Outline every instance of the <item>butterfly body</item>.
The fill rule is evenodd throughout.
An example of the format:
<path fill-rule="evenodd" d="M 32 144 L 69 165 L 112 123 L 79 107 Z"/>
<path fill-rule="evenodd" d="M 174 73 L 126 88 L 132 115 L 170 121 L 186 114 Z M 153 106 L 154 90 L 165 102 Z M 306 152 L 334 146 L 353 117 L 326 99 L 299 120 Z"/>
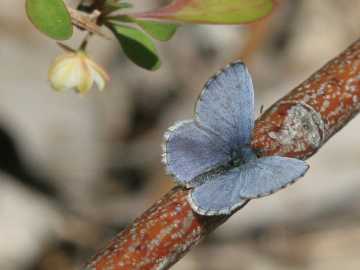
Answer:
<path fill-rule="evenodd" d="M 251 148 L 247 147 L 246 149 L 241 149 L 240 151 L 232 153 L 231 158 L 227 163 L 220 165 L 205 172 L 196 177 L 186 185 L 190 187 L 198 186 L 208 181 L 219 175 L 221 175 L 228 171 L 232 169 L 239 168 L 244 164 L 248 162 L 257 158 L 255 154 Z"/>
<path fill-rule="evenodd" d="M 275 156 L 258 158 L 250 145 L 252 130 L 254 126 L 254 96 L 251 78 L 245 65 L 240 62 L 234 62 L 219 72 L 207 82 L 196 104 L 194 120 L 183 121 L 176 124 L 165 134 L 165 140 L 163 156 L 163 160 L 169 173 L 173 176 L 178 184 L 191 188 L 188 200 L 194 211 L 202 215 L 215 215 L 228 214 L 245 203 L 250 199 L 266 196 L 292 183 L 307 171 L 308 165 L 303 161 L 291 158 Z"/>
<path fill-rule="evenodd" d="M 232 155 L 232 163 L 234 166 L 235 167 L 239 167 L 239 166 L 252 160 L 255 160 L 257 157 L 254 151 L 250 146 L 246 145 L 244 146 L 243 146 L 239 149 L 238 150 L 233 152 Z"/>

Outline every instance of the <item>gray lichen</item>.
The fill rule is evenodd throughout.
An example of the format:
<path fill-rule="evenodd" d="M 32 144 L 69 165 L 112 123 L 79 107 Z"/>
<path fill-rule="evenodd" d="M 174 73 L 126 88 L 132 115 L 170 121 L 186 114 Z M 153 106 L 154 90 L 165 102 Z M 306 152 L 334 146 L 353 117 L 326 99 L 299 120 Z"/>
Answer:
<path fill-rule="evenodd" d="M 324 122 L 321 117 L 319 113 L 315 111 L 312 107 L 305 103 L 301 102 L 297 102 L 295 105 L 290 108 L 279 132 L 270 132 L 269 136 L 277 141 L 282 145 L 286 147 L 287 145 L 293 151 L 305 151 L 308 146 L 310 146 L 315 149 L 319 148 L 323 141 L 325 126 Z"/>

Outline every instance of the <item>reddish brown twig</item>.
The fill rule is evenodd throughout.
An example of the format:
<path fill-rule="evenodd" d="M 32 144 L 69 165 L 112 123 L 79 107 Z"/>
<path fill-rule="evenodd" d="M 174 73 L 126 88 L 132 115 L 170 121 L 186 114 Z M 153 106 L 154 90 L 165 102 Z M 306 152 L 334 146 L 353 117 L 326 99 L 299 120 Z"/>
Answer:
<path fill-rule="evenodd" d="M 333 135 L 342 127 L 348 123 L 360 109 L 360 40 L 358 40 L 340 55 L 331 61 L 283 98 L 278 101 L 257 120 L 253 135 L 252 146 L 257 149 L 262 156 L 275 154 L 305 159 L 313 154 Z M 188 190 L 177 186 L 165 195 L 141 216 L 130 226 L 122 232 L 91 260 L 86 269 L 104 270 L 109 269 L 115 270 L 126 269 L 167 269 L 185 255 L 187 251 L 218 226 L 227 220 L 230 216 L 206 217 L 197 215 L 192 210 L 187 201 Z"/>

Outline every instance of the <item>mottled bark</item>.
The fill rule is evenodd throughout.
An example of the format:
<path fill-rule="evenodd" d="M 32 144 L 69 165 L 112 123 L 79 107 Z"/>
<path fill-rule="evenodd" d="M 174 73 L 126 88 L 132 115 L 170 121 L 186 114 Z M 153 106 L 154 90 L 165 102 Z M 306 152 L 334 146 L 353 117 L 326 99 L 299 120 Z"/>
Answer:
<path fill-rule="evenodd" d="M 332 60 L 271 107 L 257 120 L 253 134 L 252 147 L 258 150 L 260 156 L 273 155 L 279 155 L 306 159 L 312 155 L 333 135 L 350 121 L 360 111 L 360 40 L 358 40 L 340 55 Z M 194 213 L 187 201 L 188 190 L 180 187 L 176 187 L 165 195 L 108 244 L 106 248 L 98 252 L 92 259 L 85 269 L 107 270 L 134 269 L 167 269 L 183 256 L 205 236 L 227 220 L 231 216 L 204 217 Z"/>

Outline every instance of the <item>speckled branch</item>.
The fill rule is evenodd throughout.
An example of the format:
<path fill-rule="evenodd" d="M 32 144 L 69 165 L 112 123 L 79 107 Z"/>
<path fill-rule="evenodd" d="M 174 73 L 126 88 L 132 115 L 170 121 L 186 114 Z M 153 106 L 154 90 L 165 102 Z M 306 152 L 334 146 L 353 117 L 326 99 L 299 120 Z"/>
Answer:
<path fill-rule="evenodd" d="M 252 147 L 258 150 L 260 156 L 279 155 L 306 159 L 312 155 L 333 135 L 350 121 L 360 111 L 360 40 L 358 40 L 337 57 L 332 60 L 271 107 L 257 120 L 253 134 Z M 85 269 L 107 270 L 134 269 L 167 269 L 176 262 L 203 238 L 228 219 L 229 216 L 204 217 L 194 213 L 187 201 L 188 190 L 180 187 L 175 187 L 160 199 L 131 225 L 120 233 L 106 247 L 95 255 Z"/>

